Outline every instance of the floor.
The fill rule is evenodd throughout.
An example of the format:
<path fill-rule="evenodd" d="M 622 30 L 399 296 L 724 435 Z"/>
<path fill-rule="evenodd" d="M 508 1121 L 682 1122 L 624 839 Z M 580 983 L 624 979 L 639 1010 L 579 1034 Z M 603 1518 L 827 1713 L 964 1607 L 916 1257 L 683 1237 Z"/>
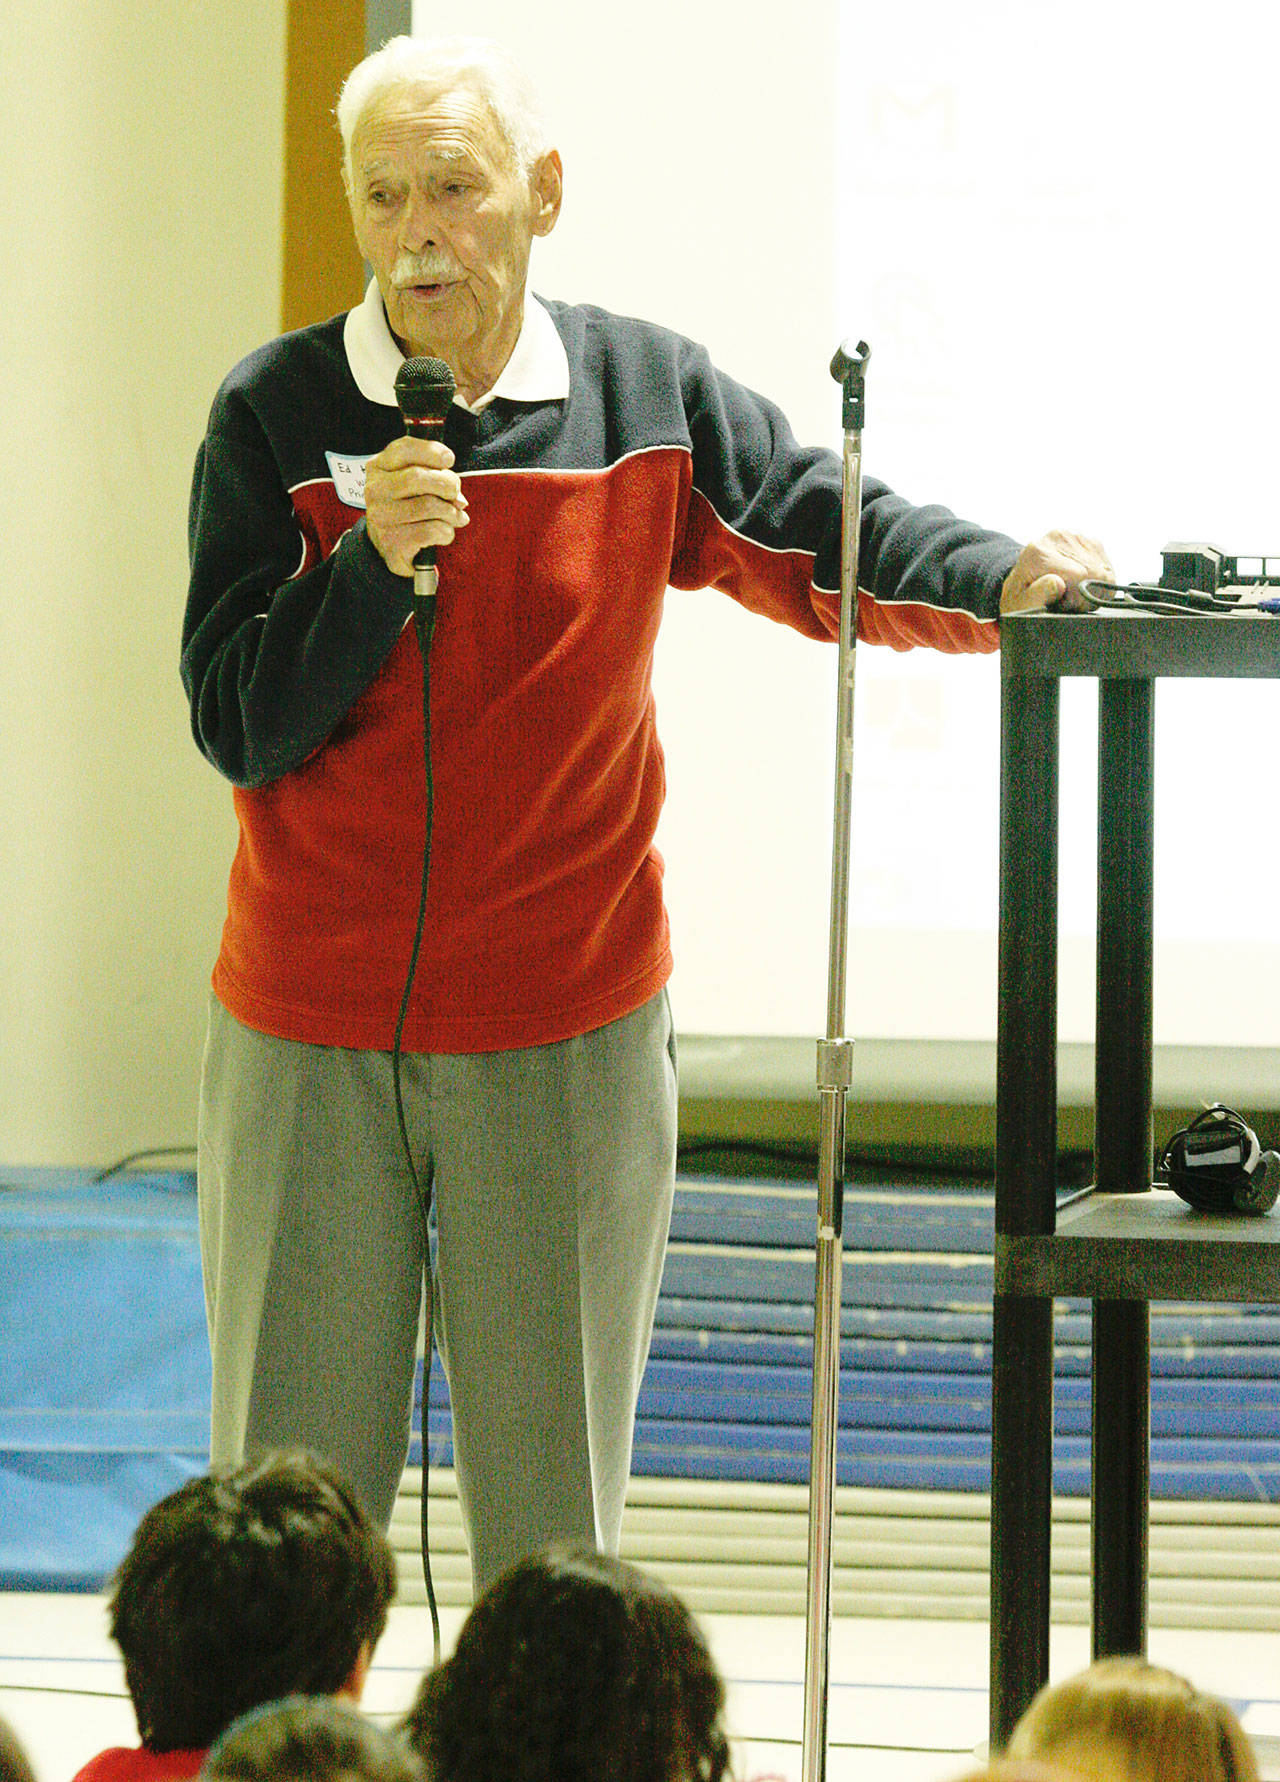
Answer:
<path fill-rule="evenodd" d="M 832 1633 L 827 1775 L 835 1782 L 947 1782 L 973 1769 L 986 1735 L 987 1628 L 981 1623 L 947 1621 L 901 1622 L 878 1620 L 837 1621 Z M 84 1760 L 105 1746 L 137 1742 L 119 1663 L 105 1633 L 101 1597 L 0 1593 L 0 1714 L 16 1729 L 33 1761 L 39 1782 L 66 1782 Z M 738 1776 L 799 1779 L 805 1628 L 797 1618 L 708 1616 L 703 1620 L 729 1687 L 729 1714 Z M 1280 1634 L 1156 1631 L 1151 1636 L 1151 1656 L 1237 1704 L 1260 1752 L 1264 1777 L 1280 1779 Z M 426 1609 L 396 1607 L 377 1655 L 364 1705 L 375 1717 L 393 1719 L 407 1706 L 431 1646 Z M 1088 1661 L 1087 1628 L 1054 1629 L 1051 1664 L 1054 1677 L 1068 1674 Z M 446 1649 L 456 1633 L 462 1612 L 445 1610 L 442 1617 Z"/>

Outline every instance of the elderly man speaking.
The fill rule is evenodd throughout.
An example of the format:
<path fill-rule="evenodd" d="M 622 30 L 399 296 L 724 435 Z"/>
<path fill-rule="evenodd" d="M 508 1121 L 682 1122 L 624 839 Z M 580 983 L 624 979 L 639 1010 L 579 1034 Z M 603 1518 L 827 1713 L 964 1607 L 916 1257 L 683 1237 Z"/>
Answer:
<path fill-rule="evenodd" d="M 649 675 L 665 589 L 711 587 L 818 640 L 838 631 L 841 466 L 833 453 L 799 447 L 777 409 L 717 371 L 702 348 L 659 327 L 528 293 L 530 245 L 557 223 L 563 171 L 522 75 L 492 43 L 398 38 L 354 69 L 338 103 L 355 236 L 375 275 L 359 308 L 251 353 L 220 388 L 196 467 L 182 670 L 199 747 L 234 786 L 240 831 L 212 997 L 198 1130 L 200 1215 L 212 1350 L 214 1460 L 301 1442 L 344 1465 L 373 1515 L 388 1520 L 406 1453 L 427 1229 L 393 1106 L 393 1043 L 414 935 L 426 825 L 423 664 L 410 620 L 414 554 L 440 548 L 440 599 L 429 669 L 433 822 L 424 939 L 403 1026 L 405 1125 L 433 1204 L 437 1333 L 449 1377 L 458 1474 L 477 1588 L 553 1537 L 616 1547 L 673 1191 L 676 1079 L 666 984 L 672 963 L 654 833 L 665 788 Z M 1063 598 L 1106 561 L 1089 542 L 1058 533 L 1027 549 L 936 508 L 918 508 L 865 480 L 859 634 L 893 646 L 992 651 L 1001 610 Z M 406 438 L 393 385 L 405 358 L 444 360 L 458 387 L 442 439 Z"/>

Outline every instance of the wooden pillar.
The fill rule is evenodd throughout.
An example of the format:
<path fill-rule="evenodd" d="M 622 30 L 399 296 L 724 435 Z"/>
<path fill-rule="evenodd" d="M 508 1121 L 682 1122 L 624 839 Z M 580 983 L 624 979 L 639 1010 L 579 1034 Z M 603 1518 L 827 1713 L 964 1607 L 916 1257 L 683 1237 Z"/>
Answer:
<path fill-rule="evenodd" d="M 285 87 L 285 132 L 281 326 L 284 332 L 323 320 L 360 302 L 364 285 L 363 265 L 355 244 L 341 176 L 341 147 L 333 108 L 345 77 L 366 52 L 366 12 L 364 0 L 288 0 Z"/>

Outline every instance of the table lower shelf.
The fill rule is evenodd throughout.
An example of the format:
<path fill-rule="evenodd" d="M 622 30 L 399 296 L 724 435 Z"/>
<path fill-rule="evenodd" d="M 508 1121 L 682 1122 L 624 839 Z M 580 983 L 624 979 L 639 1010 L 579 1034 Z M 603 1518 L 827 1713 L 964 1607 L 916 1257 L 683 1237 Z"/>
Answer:
<path fill-rule="evenodd" d="M 996 1295 L 1025 1297 L 1070 1296 L 1107 1299 L 1280 1302 L 1280 1210 L 1264 1216 L 1220 1217 L 1195 1212 L 1169 1189 L 1153 1188 L 1146 1194 L 1118 1195 L 1088 1191 L 1061 1209 L 1053 1234 L 995 1237 L 994 1284 Z"/>

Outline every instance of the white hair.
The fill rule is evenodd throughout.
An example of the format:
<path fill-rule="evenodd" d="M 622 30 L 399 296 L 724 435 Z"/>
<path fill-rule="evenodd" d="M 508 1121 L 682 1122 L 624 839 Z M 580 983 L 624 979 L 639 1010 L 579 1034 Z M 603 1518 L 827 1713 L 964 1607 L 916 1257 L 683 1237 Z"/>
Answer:
<path fill-rule="evenodd" d="M 470 84 L 484 99 L 522 174 L 528 175 L 551 146 L 537 93 L 521 68 L 501 45 L 487 38 L 460 36 L 421 38 L 403 35 L 393 38 L 351 70 L 338 99 L 336 115 L 343 144 L 343 169 L 348 191 L 353 190 L 352 143 L 358 125 L 369 109 L 392 90 L 424 86 L 449 87 L 459 83 Z"/>

